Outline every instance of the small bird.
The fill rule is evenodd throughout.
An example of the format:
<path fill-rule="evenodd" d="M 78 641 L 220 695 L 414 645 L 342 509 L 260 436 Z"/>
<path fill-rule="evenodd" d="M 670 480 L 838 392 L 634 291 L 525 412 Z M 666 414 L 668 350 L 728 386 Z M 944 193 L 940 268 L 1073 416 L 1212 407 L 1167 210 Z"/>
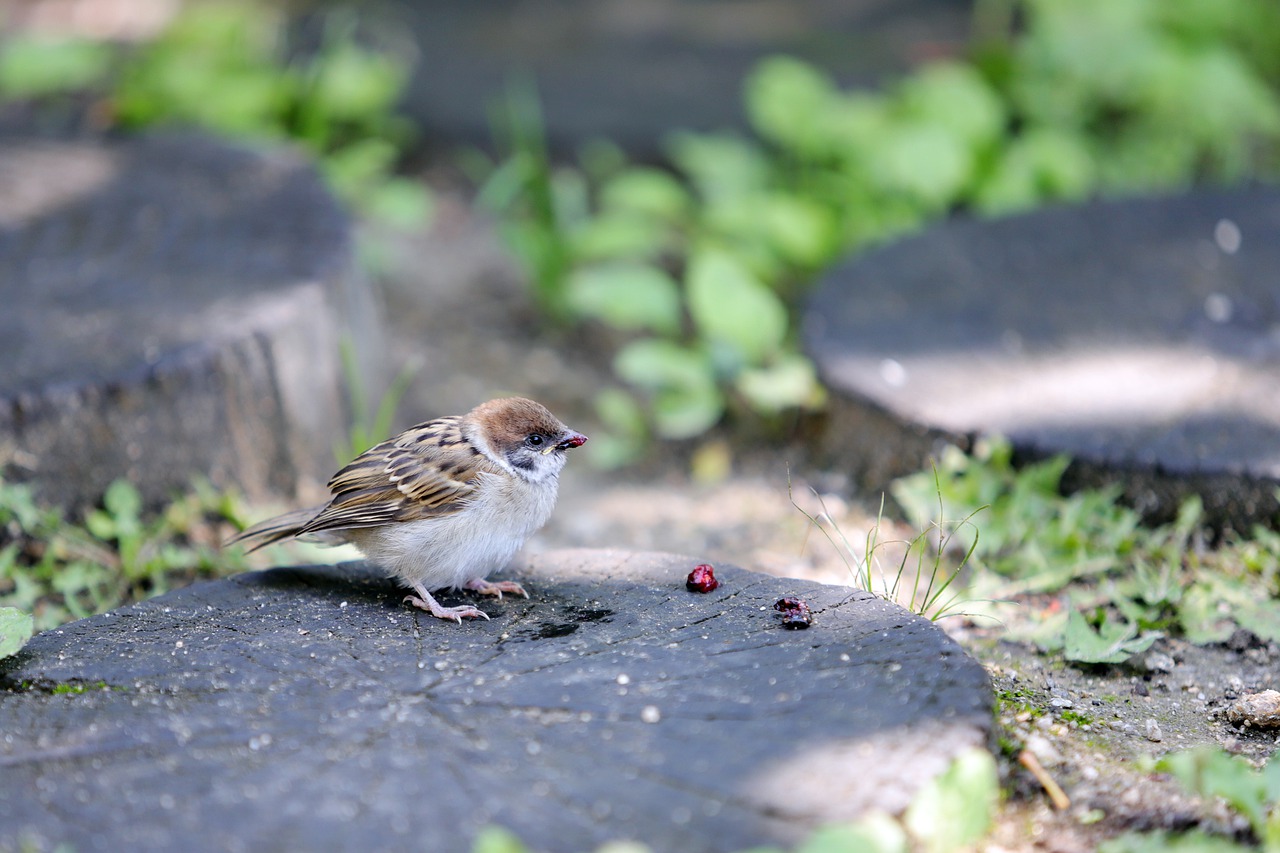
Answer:
<path fill-rule="evenodd" d="M 487 573 L 506 564 L 529 536 L 543 526 L 553 510 L 567 451 L 585 444 L 587 437 L 567 427 L 538 402 L 514 397 L 489 400 L 462 416 L 441 417 L 418 425 L 366 451 L 332 477 L 327 485 L 333 496 L 327 504 L 287 513 L 248 528 L 227 543 L 243 543 L 250 551 L 287 538 L 303 537 L 329 544 L 354 543 L 366 557 L 417 592 L 404 600 L 442 619 L 490 618 L 475 606 L 442 607 L 429 591 L 460 587 L 501 598 L 503 592 L 529 597 L 520 583 L 486 581 Z"/>

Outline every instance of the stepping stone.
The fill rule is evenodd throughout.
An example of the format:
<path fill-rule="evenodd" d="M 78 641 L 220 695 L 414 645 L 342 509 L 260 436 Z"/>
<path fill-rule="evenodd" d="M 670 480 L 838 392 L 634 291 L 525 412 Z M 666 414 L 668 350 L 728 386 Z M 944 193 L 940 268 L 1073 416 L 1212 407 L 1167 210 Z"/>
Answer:
<path fill-rule="evenodd" d="M 64 506 L 96 501 L 114 478 L 127 477 L 157 501 L 198 473 L 238 484 L 252 496 L 288 494 L 308 478 L 324 477 L 333 464 L 331 439 L 344 431 L 337 338 L 345 328 L 371 353 L 372 299 L 355 275 L 349 223 L 308 162 L 288 150 L 239 148 L 194 135 L 155 136 L 122 141 L 36 139 L 0 134 L 0 380 L 0 464 L 36 485 L 41 499 Z"/>
<path fill-rule="evenodd" d="M 38 635 L 15 658 L 0 663 L 0 813 L 6 837 L 94 850 L 466 849 L 482 826 L 499 823 L 539 850 L 588 850 L 610 839 L 640 839 L 656 850 L 731 851 L 762 843 L 795 843 L 807 829 L 877 807 L 896 812 L 961 750 L 990 743 L 992 698 L 985 671 L 932 623 L 860 591 L 767 576 L 724 565 L 716 570 L 722 586 L 707 595 L 688 592 L 683 581 L 696 561 L 667 554 L 565 550 L 544 555 L 512 574 L 528 586 L 533 598 L 481 601 L 492 620 L 453 625 L 401 605 L 404 591 L 364 564 L 276 569 L 205 583 Z M 804 598 L 815 614 L 808 630 L 784 630 L 771 605 L 784 594 Z"/>
<path fill-rule="evenodd" d="M 996 221 L 954 220 L 852 260 L 823 277 L 804 313 L 804 341 L 836 399 L 825 451 L 878 488 L 896 473 L 918 469 L 941 439 L 967 446 L 977 435 L 1004 434 L 1028 457 L 1065 453 L 1077 460 L 1067 478 L 1076 485 L 1120 480 L 1128 499 L 1155 521 L 1171 518 L 1186 494 L 1201 494 L 1210 521 L 1239 528 L 1276 515 L 1280 465 L 1280 191 L 1261 188 L 1054 208 Z"/>
<path fill-rule="evenodd" d="M 573 152 L 586 140 L 609 138 L 642 157 L 655 155 L 662 136 L 674 129 L 716 130 L 746 127 L 741 95 L 744 78 L 761 58 L 780 53 L 796 56 L 825 69 L 844 85 L 872 86 L 907 72 L 914 65 L 933 56 L 963 53 L 971 33 L 971 0 L 847 0 L 841 4 L 811 0 L 764 0 L 746 5 L 668 0 L 634 0 L 606 5 L 588 0 L 530 4 L 513 0 L 440 0 L 429 4 L 406 2 L 384 3 L 388 21 L 413 42 L 421 59 L 404 105 L 435 142 L 492 144 L 493 105 L 502 98 L 513 75 L 533 77 L 539 92 L 551 141 L 557 149 Z"/>

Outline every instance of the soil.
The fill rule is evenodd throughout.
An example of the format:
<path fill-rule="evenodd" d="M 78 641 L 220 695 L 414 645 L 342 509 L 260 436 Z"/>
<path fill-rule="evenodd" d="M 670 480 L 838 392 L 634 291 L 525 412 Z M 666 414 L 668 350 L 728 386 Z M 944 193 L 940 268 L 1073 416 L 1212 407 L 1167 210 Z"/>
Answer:
<path fill-rule="evenodd" d="M 1009 794 L 987 849 L 1067 851 L 1092 850 L 1103 840 L 1131 829 L 1178 829 L 1196 825 L 1245 838 L 1247 825 L 1217 804 L 1198 802 L 1167 775 L 1153 772 L 1145 758 L 1210 743 L 1260 762 L 1277 748 L 1277 730 L 1236 729 L 1224 720 L 1223 710 L 1242 694 L 1280 687 L 1280 649 L 1240 633 L 1230 643 L 1203 648 L 1166 638 L 1129 666 L 1080 667 L 1003 638 L 1008 626 L 1056 603 L 1042 598 L 1002 612 L 1005 628 L 952 616 L 940 623 L 989 669 L 998 701 L 1001 767 Z M 698 447 L 661 446 L 644 465 L 607 473 L 574 458 L 562 479 L 561 499 L 552 521 L 529 546 L 533 550 L 566 547 L 616 547 L 682 553 L 699 562 L 728 562 L 775 575 L 855 585 L 850 565 L 862 555 L 839 550 L 803 515 L 824 512 L 857 551 L 875 524 L 881 495 L 857 494 L 841 472 L 810 470 L 799 445 L 738 441 L 723 434 Z M 377 234 L 386 254 L 382 284 L 393 364 L 423 364 L 401 407 L 402 426 L 434 415 L 458 412 L 499 393 L 519 393 L 542 401 L 568 423 L 590 435 L 595 426 L 591 397 L 612 382 L 606 348 L 586 335 L 546 329 L 525 296 L 520 274 L 505 254 L 489 222 L 470 207 L 466 194 L 439 180 L 439 211 L 429 232 L 394 239 Z M 1025 748 L 1071 800 L 1066 809 L 1055 809 L 1041 784 L 1016 758 Z M 689 475 L 691 455 L 705 449 L 730 463 L 718 479 L 698 481 Z M 881 540 L 911 535 L 907 528 L 887 517 L 880 525 Z"/>

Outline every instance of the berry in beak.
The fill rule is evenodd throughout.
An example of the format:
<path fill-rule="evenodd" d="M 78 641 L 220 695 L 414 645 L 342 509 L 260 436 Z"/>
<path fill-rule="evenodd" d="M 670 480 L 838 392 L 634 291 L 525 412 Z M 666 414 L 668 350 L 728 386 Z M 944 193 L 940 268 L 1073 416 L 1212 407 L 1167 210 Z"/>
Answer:
<path fill-rule="evenodd" d="M 556 449 L 561 450 L 566 450 L 578 447 L 585 443 L 588 439 L 586 436 L 576 432 L 572 432 L 565 440 L 556 445 Z"/>

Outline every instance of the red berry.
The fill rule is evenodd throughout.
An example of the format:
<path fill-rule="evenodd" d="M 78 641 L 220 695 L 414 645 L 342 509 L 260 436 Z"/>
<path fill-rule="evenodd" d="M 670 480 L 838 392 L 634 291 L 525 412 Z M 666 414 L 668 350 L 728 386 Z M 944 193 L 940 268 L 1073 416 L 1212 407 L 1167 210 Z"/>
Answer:
<path fill-rule="evenodd" d="M 719 581 L 715 578 L 713 565 L 708 564 L 702 564 L 695 567 L 688 575 L 686 581 L 686 588 L 694 592 L 707 593 L 716 589 L 719 585 Z"/>

